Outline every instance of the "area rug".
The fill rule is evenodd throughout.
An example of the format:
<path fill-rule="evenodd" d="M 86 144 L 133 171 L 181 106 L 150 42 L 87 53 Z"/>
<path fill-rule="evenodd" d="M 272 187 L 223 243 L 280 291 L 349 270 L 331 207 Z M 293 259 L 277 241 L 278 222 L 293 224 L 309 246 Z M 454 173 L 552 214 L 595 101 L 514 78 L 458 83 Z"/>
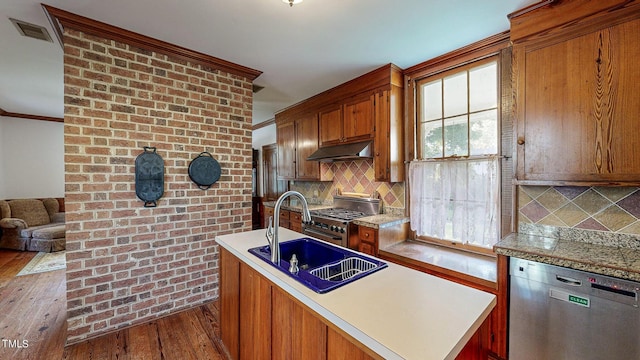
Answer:
<path fill-rule="evenodd" d="M 48 253 L 44 252 L 40 252 L 15 276 L 19 276 L 44 272 L 57 270 L 66 268 L 65 251 L 61 251 L 57 252 Z"/>

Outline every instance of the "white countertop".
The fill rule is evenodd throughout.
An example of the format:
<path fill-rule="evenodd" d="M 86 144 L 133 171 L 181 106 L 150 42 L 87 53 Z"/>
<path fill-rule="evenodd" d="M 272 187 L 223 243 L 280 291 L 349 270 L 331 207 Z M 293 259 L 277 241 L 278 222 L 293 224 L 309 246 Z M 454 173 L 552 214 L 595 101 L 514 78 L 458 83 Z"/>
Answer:
<path fill-rule="evenodd" d="M 265 230 L 256 230 L 243 233 L 226 235 L 215 237 L 218 243 L 248 265 L 329 321 L 386 359 L 418 359 L 425 360 L 454 359 L 492 310 L 496 303 L 495 295 L 478 290 L 388 262 L 388 267 L 325 294 L 317 294 L 259 258 L 249 253 L 248 249 L 266 244 Z M 301 234 L 279 227 L 280 242 L 305 237 Z"/>

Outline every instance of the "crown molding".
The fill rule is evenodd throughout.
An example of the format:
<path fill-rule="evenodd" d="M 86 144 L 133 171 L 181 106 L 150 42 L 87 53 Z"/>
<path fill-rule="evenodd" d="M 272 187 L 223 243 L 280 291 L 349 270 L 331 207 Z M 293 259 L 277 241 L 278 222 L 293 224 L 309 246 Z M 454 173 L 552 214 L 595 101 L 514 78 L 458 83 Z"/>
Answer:
<path fill-rule="evenodd" d="M 6 110 L 0 108 L 0 116 L 26 119 L 37 120 L 56 122 L 64 123 L 64 118 L 53 117 L 37 115 L 18 113 L 11 112 L 5 111 Z"/>
<path fill-rule="evenodd" d="M 267 127 L 267 126 L 275 124 L 275 118 L 271 118 L 273 119 L 270 119 L 254 125 L 252 126 L 252 130 L 254 131 L 261 128 Z"/>
<path fill-rule="evenodd" d="M 252 81 L 263 72 L 237 64 L 192 50 L 127 30 L 47 5 L 42 3 L 43 9 L 53 27 L 60 44 L 63 44 L 63 35 L 65 27 L 100 37 L 114 40 L 136 46 L 145 49 L 162 53 L 174 57 L 199 64 L 230 73 L 248 78 Z"/>

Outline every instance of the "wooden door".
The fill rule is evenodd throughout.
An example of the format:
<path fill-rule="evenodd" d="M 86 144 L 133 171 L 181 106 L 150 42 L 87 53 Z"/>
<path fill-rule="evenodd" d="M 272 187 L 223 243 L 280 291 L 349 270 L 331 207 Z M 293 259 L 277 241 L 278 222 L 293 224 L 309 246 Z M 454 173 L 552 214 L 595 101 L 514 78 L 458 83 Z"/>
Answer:
<path fill-rule="evenodd" d="M 365 95 L 367 96 L 357 98 L 345 103 L 344 108 L 343 136 L 345 141 L 353 141 L 372 138 L 374 133 L 374 95 Z"/>
<path fill-rule="evenodd" d="M 288 295 L 278 288 L 274 286 L 272 290 L 272 359 L 294 360 L 299 359 L 320 360 L 327 359 L 326 348 L 327 326 L 299 303 L 295 301 Z"/>
<path fill-rule="evenodd" d="M 335 105 L 326 110 L 320 111 L 318 115 L 319 119 L 319 140 L 320 146 L 325 146 L 339 143 L 342 139 L 343 135 L 343 126 L 342 107 L 339 105 Z"/>
<path fill-rule="evenodd" d="M 264 183 L 263 189 L 264 187 L 263 200 L 266 201 L 276 201 L 280 195 L 287 191 L 287 180 L 278 180 L 277 174 L 278 152 L 276 144 L 262 146 L 263 169 Z"/>
<path fill-rule="evenodd" d="M 296 120 L 296 179 L 309 180 L 318 180 L 320 177 L 320 169 L 318 161 L 307 161 L 307 158 L 318 149 L 318 120 L 316 112 L 300 118 Z"/>
<path fill-rule="evenodd" d="M 634 155 L 640 147 L 640 136 L 638 114 L 640 110 L 640 87 L 638 83 L 640 71 L 637 61 L 640 57 L 640 43 L 636 37 L 640 32 L 640 19 L 550 44 L 520 45 L 514 47 L 514 67 L 516 75 L 517 107 L 517 143 L 518 159 L 517 176 L 519 180 L 548 181 L 581 181 L 585 182 L 636 181 L 640 178 L 640 157 Z"/>
<path fill-rule="evenodd" d="M 276 124 L 277 152 L 277 179 L 290 180 L 295 179 L 295 152 L 296 148 L 295 131 L 295 123 L 291 121 Z"/>

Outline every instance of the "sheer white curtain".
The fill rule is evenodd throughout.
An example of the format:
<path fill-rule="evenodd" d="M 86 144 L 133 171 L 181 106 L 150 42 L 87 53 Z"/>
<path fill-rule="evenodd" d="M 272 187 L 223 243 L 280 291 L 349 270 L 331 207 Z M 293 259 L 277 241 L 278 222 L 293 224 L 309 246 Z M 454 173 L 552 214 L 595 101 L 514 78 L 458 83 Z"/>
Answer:
<path fill-rule="evenodd" d="M 427 236 L 487 247 L 491 247 L 498 239 L 499 169 L 497 155 L 492 157 L 466 160 L 414 161 L 409 166 L 411 225 L 412 230 L 416 231 L 418 236 Z"/>

